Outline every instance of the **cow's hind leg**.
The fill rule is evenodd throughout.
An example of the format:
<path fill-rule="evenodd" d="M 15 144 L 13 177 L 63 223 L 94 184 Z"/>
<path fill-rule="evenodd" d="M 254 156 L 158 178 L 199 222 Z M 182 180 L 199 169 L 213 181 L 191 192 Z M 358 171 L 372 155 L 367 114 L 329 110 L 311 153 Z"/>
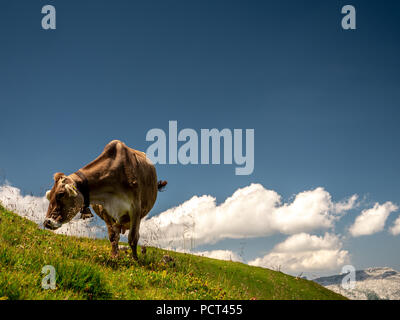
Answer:
<path fill-rule="evenodd" d="M 134 260 L 138 260 L 137 251 L 137 246 L 139 238 L 140 218 L 140 214 L 135 214 L 135 213 L 131 216 L 130 223 L 130 228 L 128 237 L 128 241 L 130 246 L 132 250 L 132 255 Z"/>

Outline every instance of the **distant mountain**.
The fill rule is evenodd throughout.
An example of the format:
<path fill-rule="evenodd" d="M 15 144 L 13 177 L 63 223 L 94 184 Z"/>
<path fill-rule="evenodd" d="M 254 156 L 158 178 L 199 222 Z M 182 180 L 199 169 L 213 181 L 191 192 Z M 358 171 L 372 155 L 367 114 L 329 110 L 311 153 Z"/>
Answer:
<path fill-rule="evenodd" d="M 379 268 L 372 268 L 356 271 L 356 283 L 354 289 L 347 290 L 342 287 L 342 279 L 347 275 L 344 274 L 318 278 L 313 280 L 319 284 L 335 292 L 345 296 L 350 299 L 361 300 L 400 300 L 400 273 L 393 269 L 386 267 L 381 267 Z"/>

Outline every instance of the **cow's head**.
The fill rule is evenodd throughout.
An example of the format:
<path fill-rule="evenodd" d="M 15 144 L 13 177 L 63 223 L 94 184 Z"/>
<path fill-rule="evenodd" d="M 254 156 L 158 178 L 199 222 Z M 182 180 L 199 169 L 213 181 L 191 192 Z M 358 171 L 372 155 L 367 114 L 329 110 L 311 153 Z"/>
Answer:
<path fill-rule="evenodd" d="M 62 226 L 62 224 L 69 222 L 80 210 L 84 204 L 84 198 L 80 191 L 76 188 L 76 184 L 73 180 L 62 173 L 56 173 L 54 176 L 54 185 L 51 190 L 47 191 L 46 196 L 50 203 L 48 209 L 44 223 L 44 227 L 53 230 L 57 229 Z"/>

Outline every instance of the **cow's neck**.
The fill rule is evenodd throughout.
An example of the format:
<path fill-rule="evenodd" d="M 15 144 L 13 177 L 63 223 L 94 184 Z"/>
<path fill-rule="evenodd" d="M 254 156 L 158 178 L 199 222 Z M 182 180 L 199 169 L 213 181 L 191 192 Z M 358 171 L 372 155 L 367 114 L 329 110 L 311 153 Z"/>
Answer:
<path fill-rule="evenodd" d="M 106 183 L 109 176 L 107 168 L 109 163 L 105 157 L 101 155 L 96 159 L 91 162 L 79 170 L 77 170 L 84 175 L 87 180 L 91 192 Z"/>
<path fill-rule="evenodd" d="M 88 206 L 88 202 L 95 200 L 100 196 L 101 197 L 102 186 L 106 183 L 107 175 L 101 174 L 102 170 L 96 170 L 93 166 L 89 168 L 85 167 L 69 176 L 74 180 L 78 187 L 86 184 L 88 190 L 86 195 L 84 189 L 82 193 L 81 189 L 80 191 L 83 195 L 85 199 L 85 206 Z"/>
<path fill-rule="evenodd" d="M 90 205 L 90 188 L 89 181 L 86 175 L 80 170 L 78 170 L 78 171 L 74 173 L 75 179 L 74 179 L 76 186 L 83 196 L 84 198 L 84 206 L 82 210 L 86 210 Z"/>

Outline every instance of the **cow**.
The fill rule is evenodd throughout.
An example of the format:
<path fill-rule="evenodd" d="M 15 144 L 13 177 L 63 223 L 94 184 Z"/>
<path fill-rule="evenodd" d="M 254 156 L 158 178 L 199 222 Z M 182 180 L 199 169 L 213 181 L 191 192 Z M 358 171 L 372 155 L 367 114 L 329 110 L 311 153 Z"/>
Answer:
<path fill-rule="evenodd" d="M 54 173 L 54 184 L 51 190 L 47 191 L 46 196 L 49 201 L 49 207 L 43 224 L 45 228 L 55 230 L 72 220 L 80 211 L 83 218 L 91 214 L 89 207 L 90 205 L 95 212 L 107 225 L 109 239 L 112 247 L 111 254 L 113 258 L 118 257 L 118 245 L 120 234 L 129 229 L 128 241 L 131 248 L 133 258 L 137 261 L 137 245 L 139 238 L 139 231 L 141 219 L 145 217 L 152 208 L 156 200 L 158 191 L 162 191 L 167 184 L 167 181 L 158 181 L 155 167 L 147 157 L 145 153 L 129 148 L 122 141 L 114 140 L 106 145 L 103 152 L 94 160 L 79 170 L 67 176 L 63 173 Z"/>

